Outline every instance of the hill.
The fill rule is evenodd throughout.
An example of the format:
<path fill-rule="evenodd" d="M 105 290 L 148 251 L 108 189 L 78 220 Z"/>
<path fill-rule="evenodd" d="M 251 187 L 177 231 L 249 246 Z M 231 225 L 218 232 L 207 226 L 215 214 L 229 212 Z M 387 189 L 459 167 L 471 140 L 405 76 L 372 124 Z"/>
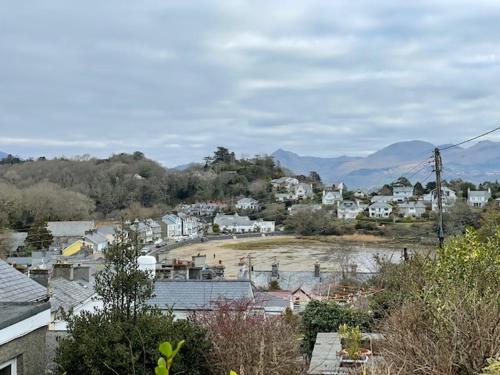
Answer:
<path fill-rule="evenodd" d="M 313 170 L 319 173 L 324 182 L 330 183 L 341 181 L 352 187 L 374 187 L 390 182 L 402 175 L 411 176 L 413 181 L 426 179 L 431 171 L 431 164 L 421 171 L 418 163 L 430 155 L 436 146 L 431 143 L 417 140 L 401 142 L 392 144 L 365 157 L 356 157 L 344 156 L 332 158 L 324 158 L 298 155 L 292 152 L 279 149 L 271 155 L 284 167 L 289 169 L 298 174 L 307 174 Z M 480 182 L 486 180 L 495 180 L 500 178 L 500 142 L 482 141 L 468 148 L 456 147 L 442 152 L 445 179 L 461 178 L 473 182 Z"/>

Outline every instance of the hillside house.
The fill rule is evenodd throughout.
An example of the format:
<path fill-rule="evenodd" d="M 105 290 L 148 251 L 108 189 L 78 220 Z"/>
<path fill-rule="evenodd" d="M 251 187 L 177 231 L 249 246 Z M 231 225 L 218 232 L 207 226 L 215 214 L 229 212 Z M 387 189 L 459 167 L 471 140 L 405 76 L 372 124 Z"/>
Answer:
<path fill-rule="evenodd" d="M 359 207 L 358 206 L 355 202 L 348 200 L 344 200 L 338 204 L 337 211 L 337 218 L 342 219 L 351 220 L 356 218 L 359 213 L 363 212 L 363 209 Z"/>
<path fill-rule="evenodd" d="M 282 177 L 280 178 L 271 180 L 271 185 L 273 189 L 280 190 L 285 190 L 289 191 L 293 188 L 297 186 L 299 183 L 298 179 L 291 177 Z"/>
<path fill-rule="evenodd" d="M 94 221 L 48 221 L 47 224 L 47 229 L 50 231 L 54 238 L 53 246 L 60 248 L 64 247 L 68 243 L 73 242 L 82 239 L 85 235 L 85 233 L 94 229 L 95 229 L 95 225 Z"/>
<path fill-rule="evenodd" d="M 311 184 L 303 183 L 299 183 L 295 189 L 295 199 L 308 199 L 313 197 L 314 195 L 313 189 Z"/>
<path fill-rule="evenodd" d="M 407 217 L 413 217 L 420 218 L 426 211 L 426 205 L 421 201 L 414 202 L 410 201 L 411 202 L 406 202 L 398 204 L 398 211 L 400 216 Z"/>
<path fill-rule="evenodd" d="M 140 242 L 145 243 L 152 243 L 153 241 L 153 231 L 151 227 L 144 222 L 140 221 L 136 221 L 130 225 L 130 230 L 135 234 L 136 234 Z"/>
<path fill-rule="evenodd" d="M 294 204 L 287 208 L 291 216 L 299 212 L 312 211 L 312 212 L 321 210 L 321 205 L 317 204 Z"/>
<path fill-rule="evenodd" d="M 455 192 L 447 187 L 441 187 L 442 196 L 442 200 L 443 212 L 447 212 L 455 203 L 457 198 Z M 423 197 L 424 202 L 428 202 L 431 203 L 432 211 L 437 212 L 438 210 L 438 206 L 437 191 L 435 188 L 431 193 L 427 194 Z"/>
<path fill-rule="evenodd" d="M 121 226 L 117 225 L 102 225 L 104 226 L 99 226 L 97 229 L 97 233 L 98 233 L 106 238 L 109 244 L 114 244 L 119 237 L 119 236 L 123 236 L 124 240 L 128 238 L 128 233 L 126 230 L 122 230 Z"/>
<path fill-rule="evenodd" d="M 343 198 L 342 195 L 342 191 L 326 191 L 324 190 L 322 194 L 322 204 L 324 205 L 331 206 L 336 205 L 340 202 L 341 202 Z"/>
<path fill-rule="evenodd" d="M 468 192 L 468 196 L 467 203 L 472 207 L 483 208 L 491 197 L 491 190 L 489 187 L 487 191 L 471 191 L 469 187 Z"/>
<path fill-rule="evenodd" d="M 194 204 L 182 204 L 177 207 L 177 211 L 185 213 L 189 215 L 196 216 L 213 216 L 228 206 L 224 203 L 220 202 L 199 202 Z"/>
<path fill-rule="evenodd" d="M 43 374 L 46 366 L 46 357 L 45 353 L 47 329 L 50 321 L 50 306 L 47 288 L 41 285 L 15 269 L 0 259 L 0 375 L 27 374 Z"/>
<path fill-rule="evenodd" d="M 199 221 L 195 217 L 188 215 L 184 213 L 178 213 L 177 216 L 181 219 L 182 229 L 181 231 L 183 236 L 197 236 L 200 229 L 200 225 Z"/>
<path fill-rule="evenodd" d="M 153 242 L 155 242 L 162 239 L 162 232 L 161 225 L 156 221 L 150 218 L 149 218 L 145 220 L 145 224 L 150 227 L 150 228 L 152 232 L 152 238 Z"/>
<path fill-rule="evenodd" d="M 258 201 L 250 197 L 246 197 L 238 200 L 235 206 L 237 209 L 242 210 L 250 210 L 255 211 L 259 210 L 260 206 Z"/>
<path fill-rule="evenodd" d="M 91 248 L 93 253 L 98 252 L 102 252 L 107 248 L 109 244 L 107 238 L 101 234 L 96 230 L 91 230 L 86 233 L 84 237 L 84 241 L 86 246 Z"/>
<path fill-rule="evenodd" d="M 408 186 L 395 186 L 393 189 L 393 201 L 401 203 L 409 200 L 414 194 L 414 190 L 412 186 L 406 187 Z"/>
<path fill-rule="evenodd" d="M 162 217 L 162 228 L 164 233 L 163 238 L 169 239 L 173 239 L 178 238 L 182 236 L 182 219 L 174 214 L 168 214 Z"/>
<path fill-rule="evenodd" d="M 258 219 L 254 221 L 254 230 L 258 232 L 264 233 L 268 233 L 276 231 L 275 230 L 275 221 L 265 221 L 262 219 Z"/>
<path fill-rule="evenodd" d="M 218 214 L 214 219 L 214 224 L 217 224 L 222 232 L 239 233 L 262 232 L 271 232 L 275 230 L 275 221 L 264 221 L 261 219 L 256 220 L 252 220 L 247 216 L 241 216 L 237 214 L 232 215 Z"/>
<path fill-rule="evenodd" d="M 374 218 L 389 218 L 389 217 L 392 212 L 392 207 L 390 204 L 382 202 L 375 202 L 369 206 L 369 217 Z"/>

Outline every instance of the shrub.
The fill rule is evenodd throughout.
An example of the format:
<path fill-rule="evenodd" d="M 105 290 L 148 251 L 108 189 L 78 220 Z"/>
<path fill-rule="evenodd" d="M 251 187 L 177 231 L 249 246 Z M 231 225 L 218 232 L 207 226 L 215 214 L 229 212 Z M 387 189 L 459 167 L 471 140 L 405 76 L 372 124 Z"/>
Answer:
<path fill-rule="evenodd" d="M 302 318 L 302 328 L 304 335 L 304 349 L 306 354 L 310 356 L 314 347 L 316 336 L 318 332 L 337 332 L 341 324 L 347 324 L 353 326 L 359 326 L 362 330 L 369 331 L 374 323 L 371 316 L 361 311 L 341 306 L 337 302 L 317 301 L 312 301 L 307 305 Z"/>

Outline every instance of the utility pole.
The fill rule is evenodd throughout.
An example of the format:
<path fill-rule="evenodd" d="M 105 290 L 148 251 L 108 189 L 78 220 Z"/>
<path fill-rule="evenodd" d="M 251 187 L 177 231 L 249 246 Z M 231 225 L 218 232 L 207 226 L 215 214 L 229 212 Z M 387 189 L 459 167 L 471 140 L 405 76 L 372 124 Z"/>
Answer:
<path fill-rule="evenodd" d="M 442 158 L 441 160 L 440 150 L 436 147 L 434 151 L 434 156 L 436 179 L 436 188 L 438 208 L 438 231 L 439 247 L 442 248 L 444 241 L 443 219 L 442 194 L 441 176 L 442 168 Z"/>
<path fill-rule="evenodd" d="M 253 272 L 252 265 L 252 256 L 250 253 L 248 256 L 248 273 L 250 284 L 252 281 L 252 270 Z"/>

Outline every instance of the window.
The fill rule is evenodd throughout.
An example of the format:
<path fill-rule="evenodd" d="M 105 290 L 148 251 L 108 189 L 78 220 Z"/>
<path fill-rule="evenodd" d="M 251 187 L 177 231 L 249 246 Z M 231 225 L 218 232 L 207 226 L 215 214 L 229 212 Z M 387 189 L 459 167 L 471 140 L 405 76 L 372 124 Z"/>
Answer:
<path fill-rule="evenodd" d="M 17 375 L 17 359 L 15 358 L 11 360 L 4 363 L 0 364 L 0 375 Z"/>

